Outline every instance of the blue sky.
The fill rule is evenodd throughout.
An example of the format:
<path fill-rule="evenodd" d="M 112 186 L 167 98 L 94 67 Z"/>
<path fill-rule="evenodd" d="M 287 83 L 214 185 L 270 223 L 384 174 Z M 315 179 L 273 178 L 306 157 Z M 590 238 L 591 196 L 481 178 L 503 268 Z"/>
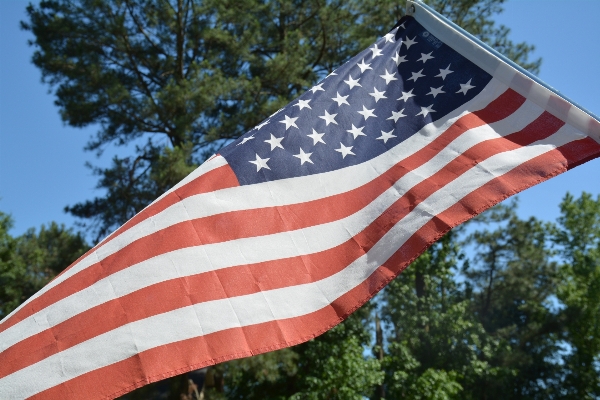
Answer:
<path fill-rule="evenodd" d="M 25 18 L 26 0 L 0 0 L 0 210 L 11 214 L 15 220 L 14 235 L 21 234 L 28 228 L 52 221 L 73 225 L 74 219 L 62 211 L 65 206 L 91 198 L 101 193 L 95 190 L 96 179 L 84 165 L 88 161 L 100 166 L 107 165 L 114 150 L 108 149 L 100 159 L 82 150 L 89 137 L 95 133 L 95 128 L 77 129 L 66 126 L 62 123 L 49 88 L 41 83 L 41 74 L 30 62 L 32 48 L 27 45 L 30 34 L 19 29 L 19 21 Z M 600 54 L 597 43 L 600 33 L 597 17 L 600 13 L 600 1 L 590 0 L 508 0 L 505 6 L 505 12 L 497 17 L 497 21 L 509 27 L 513 41 L 526 41 L 537 46 L 535 56 L 543 58 L 540 78 L 591 112 L 600 115 L 600 78 Z M 558 205 L 567 191 L 577 195 L 584 191 L 600 195 L 600 158 L 521 193 L 519 213 L 522 217 L 535 216 L 548 221 L 558 217 Z"/>

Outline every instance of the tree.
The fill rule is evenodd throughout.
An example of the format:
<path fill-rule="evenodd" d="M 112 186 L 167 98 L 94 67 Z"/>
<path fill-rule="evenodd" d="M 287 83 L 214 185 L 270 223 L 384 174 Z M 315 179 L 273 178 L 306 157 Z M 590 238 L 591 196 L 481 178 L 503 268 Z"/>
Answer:
<path fill-rule="evenodd" d="M 470 304 L 468 294 L 455 278 L 459 260 L 464 257 L 458 246 L 456 232 L 451 231 L 420 257 L 385 289 L 383 313 L 389 326 L 387 353 L 383 360 L 386 373 L 385 398 L 410 398 L 428 400 L 459 398 L 469 398 L 474 392 L 474 383 L 487 378 L 495 378 L 504 371 L 491 365 L 490 360 L 500 345 L 497 340 L 488 336 L 482 325 L 469 310 Z"/>
<path fill-rule="evenodd" d="M 79 257 L 89 248 L 82 236 L 63 226 L 53 222 L 47 227 L 42 225 L 38 233 L 34 228 L 30 229 L 23 235 L 16 237 L 12 237 L 9 233 L 13 223 L 9 215 L 0 212 L 0 320 L 7 315 L 20 304 L 26 300 L 40 289 L 54 277 Z"/>
<path fill-rule="evenodd" d="M 488 379 L 475 383 L 485 389 L 486 398 L 505 398 L 508 394 L 512 398 L 547 398 L 556 389 L 556 385 L 560 379 L 561 369 L 559 365 L 549 361 L 556 358 L 560 351 L 558 340 L 563 328 L 553 300 L 559 280 L 557 263 L 552 260 L 555 253 L 550 247 L 554 225 L 532 218 L 522 220 L 516 216 L 516 201 L 510 206 L 497 207 L 477 219 L 493 226 L 493 230 L 487 228 L 471 233 L 470 240 L 478 250 L 471 263 L 463 271 L 472 288 L 471 309 L 489 336 L 498 341 L 500 347 L 489 362 L 493 365 L 504 368 L 506 373 L 494 379 Z"/>
<path fill-rule="evenodd" d="M 562 312 L 566 329 L 562 338 L 566 341 L 564 361 L 566 367 L 562 384 L 565 398 L 574 399 L 592 399 L 600 397 L 600 196 L 595 199 L 587 192 L 577 199 L 568 193 L 560 205 L 561 211 L 555 238 L 562 261 L 559 271 L 560 283 L 557 293 L 558 298 L 565 307 Z"/>

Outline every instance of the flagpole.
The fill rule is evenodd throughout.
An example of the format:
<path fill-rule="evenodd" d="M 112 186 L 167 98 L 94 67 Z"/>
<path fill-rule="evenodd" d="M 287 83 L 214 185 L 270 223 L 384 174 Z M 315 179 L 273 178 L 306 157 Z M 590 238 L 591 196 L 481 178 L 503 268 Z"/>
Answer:
<path fill-rule="evenodd" d="M 600 121 L 598 116 L 566 96 L 533 74 L 505 56 L 493 48 L 454 23 L 420 0 L 407 0 L 406 7 L 406 15 L 413 16 L 421 10 L 429 14 L 444 24 L 465 36 L 469 40 L 481 47 L 521 73 L 550 91 L 577 108 L 586 113 L 598 121 Z"/>

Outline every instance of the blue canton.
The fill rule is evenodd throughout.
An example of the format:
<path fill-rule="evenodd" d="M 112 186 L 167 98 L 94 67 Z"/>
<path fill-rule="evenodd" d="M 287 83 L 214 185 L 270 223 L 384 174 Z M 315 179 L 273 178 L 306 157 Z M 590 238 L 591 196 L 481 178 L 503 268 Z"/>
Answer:
<path fill-rule="evenodd" d="M 491 81 L 491 76 L 460 55 L 426 30 L 411 17 L 404 17 L 395 28 L 369 48 L 354 57 L 300 97 L 268 118 L 263 122 L 220 151 L 234 171 L 239 181 L 243 185 L 326 172 L 365 162 L 400 144 L 427 124 L 444 116 L 476 96 Z"/>

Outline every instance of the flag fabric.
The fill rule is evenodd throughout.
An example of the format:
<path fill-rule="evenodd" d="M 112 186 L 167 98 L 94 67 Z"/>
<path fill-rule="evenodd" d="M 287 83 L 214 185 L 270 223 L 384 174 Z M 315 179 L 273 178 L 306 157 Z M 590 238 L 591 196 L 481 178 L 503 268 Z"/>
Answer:
<path fill-rule="evenodd" d="M 600 155 L 600 125 L 597 120 L 507 63 L 418 4 L 412 16 L 405 16 L 396 27 L 301 96 L 213 156 L 192 174 L 79 259 L 74 264 L 0 323 L 0 398 L 81 399 L 114 398 L 150 382 L 231 359 L 253 355 L 302 343 L 332 328 L 368 300 L 448 230 L 510 196 Z"/>

